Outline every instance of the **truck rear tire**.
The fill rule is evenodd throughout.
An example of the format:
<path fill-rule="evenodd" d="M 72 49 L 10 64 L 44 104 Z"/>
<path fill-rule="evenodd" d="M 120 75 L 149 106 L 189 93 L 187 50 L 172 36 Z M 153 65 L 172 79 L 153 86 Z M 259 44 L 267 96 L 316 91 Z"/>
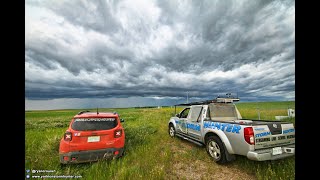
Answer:
<path fill-rule="evenodd" d="M 227 162 L 226 154 L 225 150 L 226 151 L 222 142 L 219 137 L 215 136 L 211 136 L 207 138 L 206 143 L 206 148 L 207 152 L 209 155 L 213 160 L 214 161 L 219 164 L 223 164 Z"/>

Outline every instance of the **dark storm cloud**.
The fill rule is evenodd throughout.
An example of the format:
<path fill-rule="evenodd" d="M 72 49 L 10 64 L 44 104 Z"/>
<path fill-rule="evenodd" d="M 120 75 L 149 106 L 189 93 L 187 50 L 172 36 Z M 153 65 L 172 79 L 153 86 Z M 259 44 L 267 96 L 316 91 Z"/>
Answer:
<path fill-rule="evenodd" d="M 184 14 L 174 7 L 168 7 L 171 3 L 159 3 L 167 10 L 164 16 L 170 16 L 163 18 L 165 23 L 171 24 L 173 20 L 176 23 L 183 23 L 187 26 L 188 33 L 195 37 L 196 41 L 199 41 L 200 45 L 185 51 L 178 49 L 173 45 L 161 53 L 159 60 L 164 60 L 172 69 L 179 68 L 178 62 L 184 61 L 189 66 L 188 69 L 192 69 L 196 64 L 201 71 L 218 67 L 224 70 L 231 70 L 243 64 L 254 62 L 267 60 L 274 56 L 283 53 L 283 48 L 270 48 L 274 45 L 280 47 L 293 46 L 295 40 L 289 36 L 294 32 L 294 24 L 284 24 L 284 20 L 291 17 L 286 16 L 284 12 L 293 6 L 293 2 L 283 8 L 283 12 L 279 12 L 279 6 L 285 6 L 282 3 L 269 1 L 253 1 L 249 3 L 244 2 L 238 5 L 239 1 L 222 1 L 218 3 L 196 1 L 190 9 L 186 12 L 182 9 L 187 16 L 182 17 L 179 15 Z M 177 61 L 172 62 L 172 55 Z"/>
<path fill-rule="evenodd" d="M 102 1 L 30 1 L 26 2 L 25 58 L 26 64 L 26 99 L 33 99 L 76 98 L 145 97 L 185 97 L 187 91 L 191 97 L 206 98 L 229 91 L 237 92 L 245 97 L 290 99 L 294 99 L 295 83 L 295 1 L 234 1 L 230 0 L 224 1 L 162 1 Z"/>

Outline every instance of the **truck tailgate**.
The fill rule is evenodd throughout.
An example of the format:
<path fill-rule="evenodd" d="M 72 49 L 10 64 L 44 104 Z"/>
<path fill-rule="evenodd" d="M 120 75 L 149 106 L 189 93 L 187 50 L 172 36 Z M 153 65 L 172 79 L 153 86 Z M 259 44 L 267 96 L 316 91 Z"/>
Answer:
<path fill-rule="evenodd" d="M 287 123 L 273 122 L 271 123 L 269 122 L 265 124 L 254 125 L 253 127 L 255 138 L 255 149 L 259 149 L 275 147 L 292 144 L 296 143 L 295 142 L 295 131 L 294 127 L 292 123 Z"/>

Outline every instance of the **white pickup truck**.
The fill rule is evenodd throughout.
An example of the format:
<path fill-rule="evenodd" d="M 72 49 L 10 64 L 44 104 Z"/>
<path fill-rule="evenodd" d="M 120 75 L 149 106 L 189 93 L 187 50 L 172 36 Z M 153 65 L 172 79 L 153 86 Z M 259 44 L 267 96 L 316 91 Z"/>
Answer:
<path fill-rule="evenodd" d="M 171 137 L 178 136 L 201 146 L 205 145 L 208 153 L 214 161 L 220 164 L 235 160 L 236 155 L 241 155 L 245 156 L 249 159 L 258 161 L 273 160 L 289 157 L 295 155 L 295 129 L 293 124 L 288 122 L 280 121 L 255 120 L 243 119 L 236 106 L 233 102 L 240 100 L 236 98 L 217 98 L 213 100 L 184 104 L 180 104 L 175 106 L 188 106 L 174 117 L 171 117 L 168 123 L 169 130 L 169 134 Z"/>

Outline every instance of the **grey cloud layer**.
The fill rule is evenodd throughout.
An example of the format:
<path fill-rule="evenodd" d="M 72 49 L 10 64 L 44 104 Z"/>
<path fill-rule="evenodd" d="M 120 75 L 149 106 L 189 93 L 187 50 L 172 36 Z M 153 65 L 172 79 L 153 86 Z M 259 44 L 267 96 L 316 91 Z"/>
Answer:
<path fill-rule="evenodd" d="M 26 38 L 25 42 L 26 78 L 26 97 L 30 99 L 106 97 L 154 96 L 174 97 L 185 96 L 185 92 L 189 91 L 191 95 L 204 98 L 220 92 L 237 91 L 247 97 L 255 96 L 260 97 L 275 97 L 285 99 L 293 99 L 295 90 L 295 8 L 294 1 L 224 1 L 122 1 L 67 1 L 26 1 Z"/>

